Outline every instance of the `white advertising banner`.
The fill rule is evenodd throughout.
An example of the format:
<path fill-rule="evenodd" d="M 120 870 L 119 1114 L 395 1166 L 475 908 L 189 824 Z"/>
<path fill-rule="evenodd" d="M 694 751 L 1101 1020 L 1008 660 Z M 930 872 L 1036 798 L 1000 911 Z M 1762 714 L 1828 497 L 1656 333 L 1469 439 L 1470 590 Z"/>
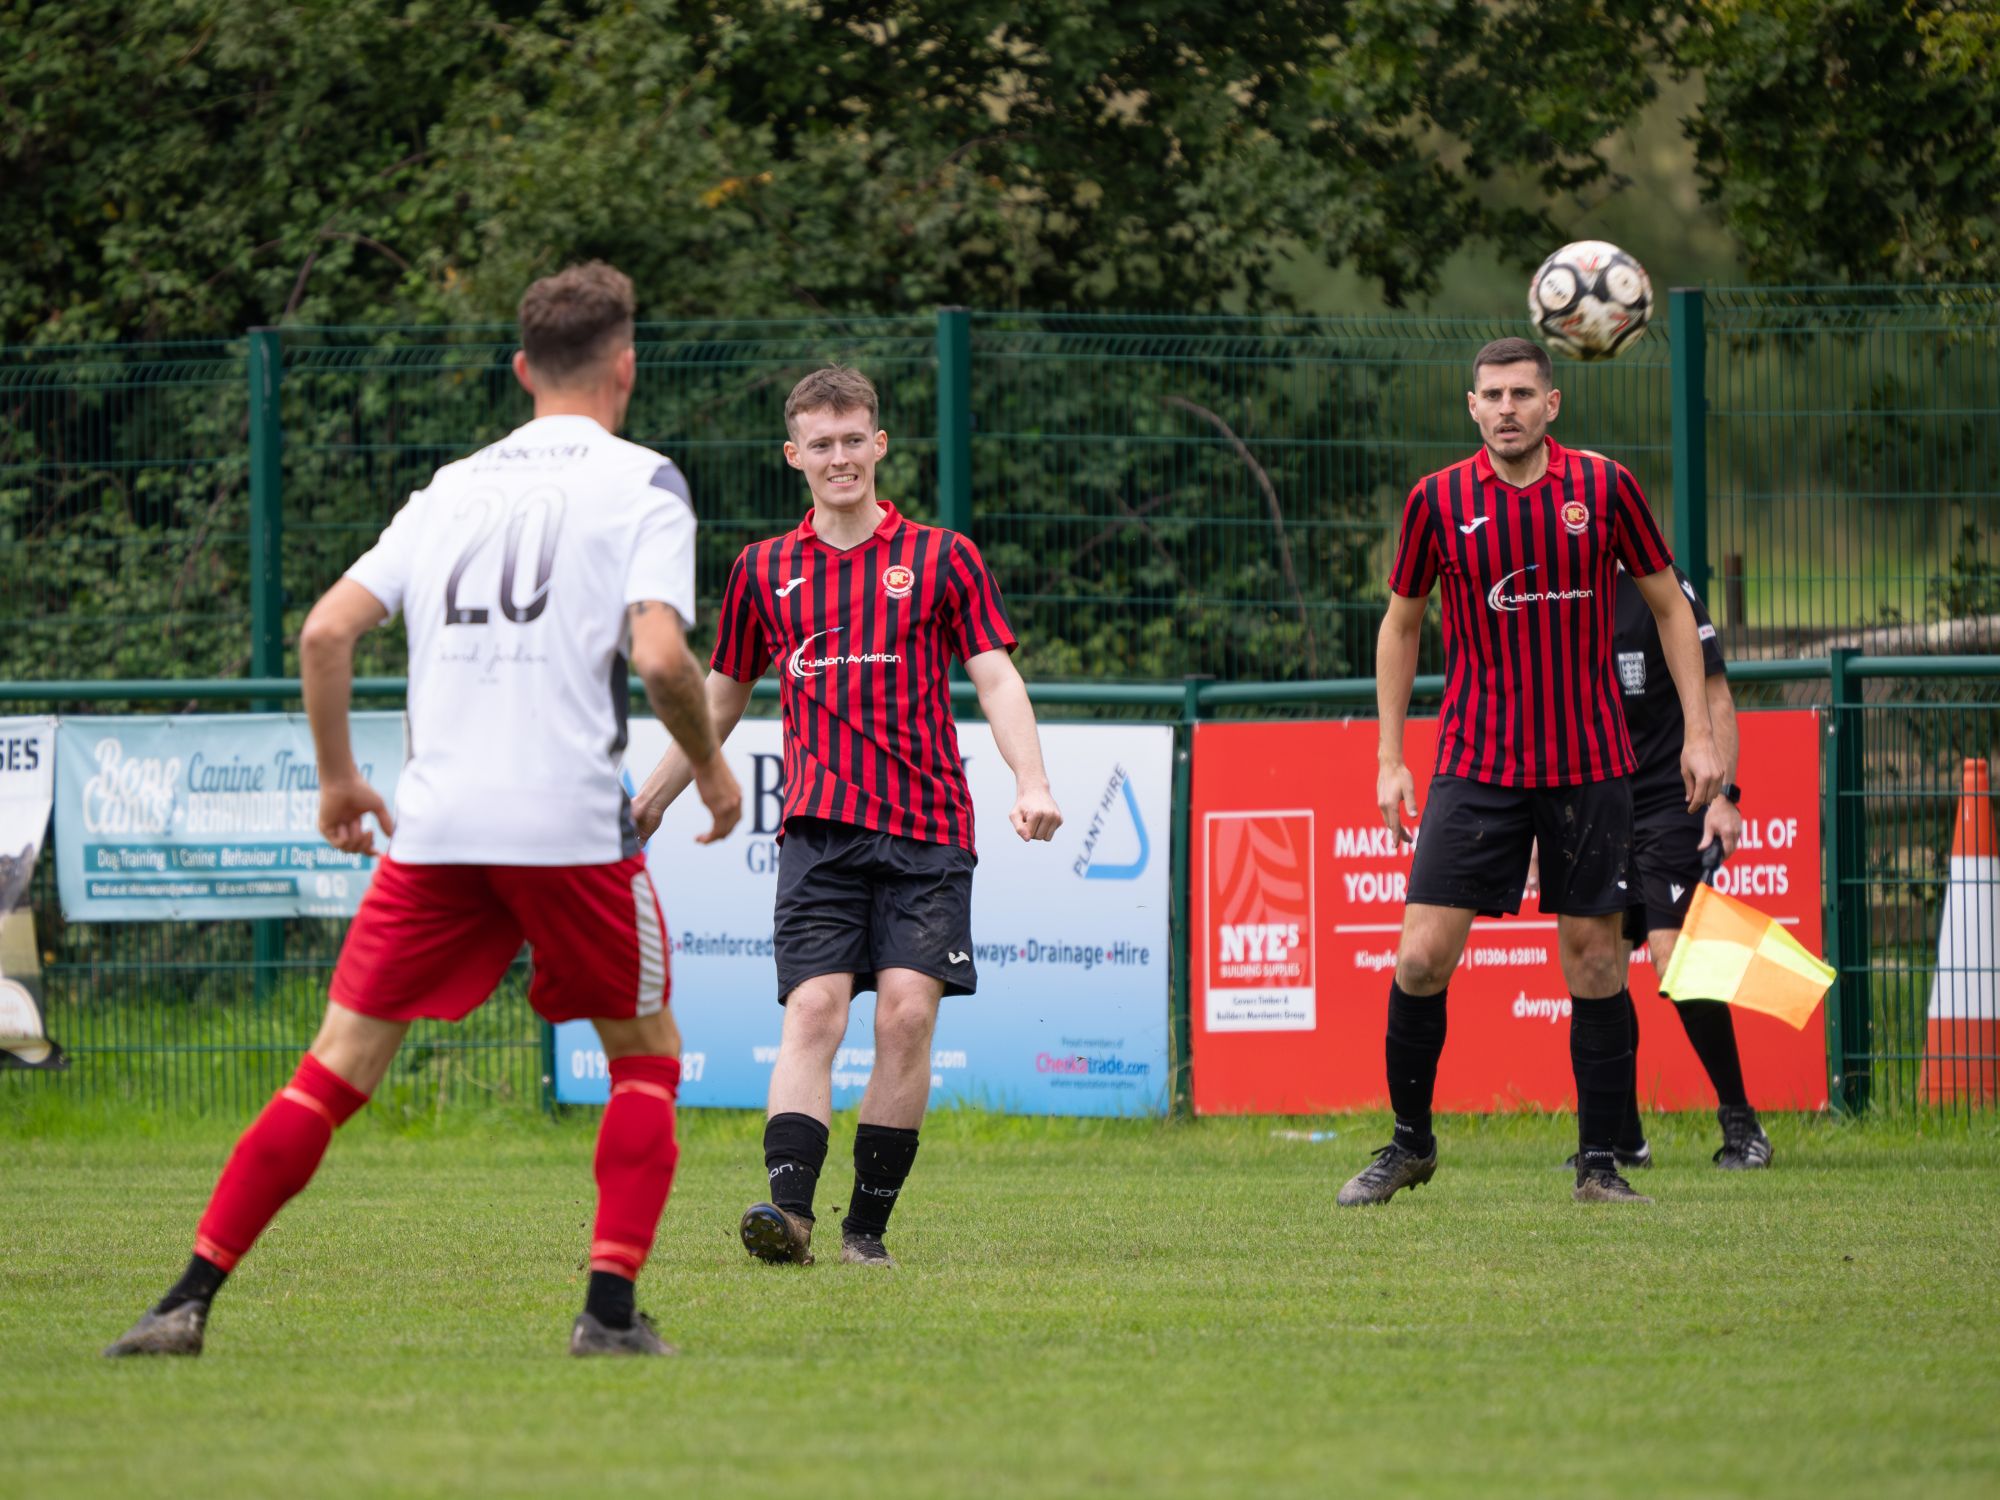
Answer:
<path fill-rule="evenodd" d="M 958 729 L 975 808 L 979 854 L 972 908 L 978 994 L 945 1000 L 933 1054 L 932 1103 L 963 1102 L 1025 1114 L 1126 1115 L 1164 1110 L 1168 1096 L 1169 853 L 1173 731 L 1166 726 L 1046 725 L 1040 729 L 1053 792 L 1067 820 L 1052 843 L 1022 843 L 1007 821 L 1015 784 L 985 723 L 965 722 Z M 746 796 L 745 814 L 734 834 L 714 847 L 693 843 L 708 820 L 692 790 L 673 807 L 647 851 L 672 940 L 672 1004 L 685 1039 L 682 1102 L 691 1105 L 762 1107 L 781 1029 L 771 942 L 783 789 L 782 733 L 777 720 L 757 719 L 740 724 L 725 749 Z M 557 1028 L 555 1091 L 563 1102 L 603 1102 L 608 1089 L 604 1058 L 587 1022 Z M 836 1108 L 857 1103 L 872 1066 L 873 994 L 857 998 L 834 1074 Z M 665 749 L 665 731 L 649 720 L 632 724 L 627 777 L 640 782 Z"/>
<path fill-rule="evenodd" d="M 64 1067 L 63 1051 L 47 1035 L 41 1008 L 40 954 L 30 902 L 30 886 L 49 821 L 54 798 L 56 721 L 53 717 L 0 718 L 0 1067 Z"/>

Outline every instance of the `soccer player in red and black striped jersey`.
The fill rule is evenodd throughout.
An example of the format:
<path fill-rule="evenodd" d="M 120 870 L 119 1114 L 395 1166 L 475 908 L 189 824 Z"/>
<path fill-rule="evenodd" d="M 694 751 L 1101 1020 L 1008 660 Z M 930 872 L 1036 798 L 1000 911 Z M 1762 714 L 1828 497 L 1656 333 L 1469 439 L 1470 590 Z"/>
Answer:
<path fill-rule="evenodd" d="M 1631 473 L 1608 458 L 1564 449 L 1547 434 L 1562 404 L 1545 351 L 1523 338 L 1491 342 L 1475 358 L 1468 408 L 1484 443 L 1477 455 L 1424 478 L 1407 497 L 1378 652 L 1379 806 L 1389 828 L 1409 840 L 1401 811 L 1417 812 L 1402 741 L 1426 598 L 1442 582 L 1445 685 L 1436 767 L 1412 865 L 1385 1045 L 1395 1136 L 1338 1194 L 1341 1205 L 1382 1203 L 1402 1188 L 1431 1180 L 1438 1159 L 1430 1108 L 1446 1027 L 1445 991 L 1476 916 L 1517 912 L 1531 853 L 1539 834 L 1543 911 L 1557 914 L 1560 959 L 1572 994 L 1571 1052 L 1579 1099 L 1578 1201 L 1640 1200 L 1616 1171 L 1615 1144 L 1635 1079 L 1621 926 L 1628 899 L 1634 755 L 1621 710 L 1612 652 L 1618 563 L 1629 569 L 1653 614 L 1686 724 L 1680 775 L 1690 810 L 1711 801 L 1725 779 L 1708 716 L 1701 645 L 1666 544 Z"/>
<path fill-rule="evenodd" d="M 1049 841 L 1063 820 L 1048 787 L 1031 702 L 1009 654 L 1016 644 L 994 582 L 968 537 L 909 521 L 875 492 L 875 469 L 888 449 L 873 385 L 856 370 L 830 366 L 802 379 L 787 399 L 785 459 L 806 476 L 814 507 L 797 529 L 743 549 L 726 585 L 707 691 L 712 714 L 724 738 L 741 719 L 755 682 L 777 661 L 784 737 L 784 821 L 774 920 L 777 997 L 786 1010 L 769 1096 L 765 1152 L 771 1200 L 751 1206 L 739 1226 L 746 1249 L 764 1261 L 810 1263 L 814 1192 L 828 1149 L 833 1067 L 855 992 L 876 990 L 874 1067 L 859 1110 L 852 1205 L 842 1225 L 842 1261 L 891 1266 L 882 1236 L 914 1158 L 930 1088 L 932 1037 L 942 996 L 975 992 L 970 906 L 975 850 L 973 811 L 949 701 L 949 662 L 960 658 L 1018 789 L 1009 820 L 1021 839 Z M 689 779 L 686 757 L 672 749 L 634 799 L 639 829 L 647 835 Z"/>

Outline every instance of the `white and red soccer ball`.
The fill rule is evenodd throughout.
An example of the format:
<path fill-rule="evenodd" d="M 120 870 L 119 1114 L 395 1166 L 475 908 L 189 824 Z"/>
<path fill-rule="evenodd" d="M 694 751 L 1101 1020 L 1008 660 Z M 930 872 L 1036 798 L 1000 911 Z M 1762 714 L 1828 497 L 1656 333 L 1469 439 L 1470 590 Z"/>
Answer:
<path fill-rule="evenodd" d="M 1622 353 L 1643 335 L 1652 314 L 1653 300 L 1649 274 L 1635 258 L 1609 242 L 1589 240 L 1569 243 L 1549 256 L 1534 273 L 1528 291 L 1528 311 L 1538 333 L 1552 349 L 1579 360 L 1605 359 Z"/>

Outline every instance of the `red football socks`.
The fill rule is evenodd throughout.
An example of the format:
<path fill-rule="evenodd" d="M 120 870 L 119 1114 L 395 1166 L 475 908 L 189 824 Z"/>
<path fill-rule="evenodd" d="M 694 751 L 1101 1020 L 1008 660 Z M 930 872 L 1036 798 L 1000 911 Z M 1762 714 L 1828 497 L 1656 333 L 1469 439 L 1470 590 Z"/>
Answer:
<path fill-rule="evenodd" d="M 591 1270 L 636 1279 L 650 1251 L 671 1186 L 678 1155 L 675 1133 L 675 1103 L 681 1071 L 678 1059 L 664 1056 L 631 1056 L 610 1062 L 611 1096 L 600 1127 L 594 1165 L 599 1198 L 589 1263 Z"/>
<path fill-rule="evenodd" d="M 238 1143 L 223 1172 L 198 1229 L 193 1251 L 226 1272 L 232 1270 L 285 1203 L 311 1181 L 335 1130 L 367 1103 L 367 1098 L 308 1053 L 290 1082 L 274 1097 Z"/>

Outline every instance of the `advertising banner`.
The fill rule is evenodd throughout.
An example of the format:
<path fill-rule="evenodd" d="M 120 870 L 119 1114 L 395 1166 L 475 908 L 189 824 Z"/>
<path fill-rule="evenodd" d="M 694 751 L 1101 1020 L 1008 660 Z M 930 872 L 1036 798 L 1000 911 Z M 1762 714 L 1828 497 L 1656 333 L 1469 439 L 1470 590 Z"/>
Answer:
<path fill-rule="evenodd" d="M 1313 1113 L 1385 1105 L 1383 1032 L 1412 854 L 1384 824 L 1375 805 L 1377 725 L 1361 721 L 1198 725 L 1195 732 L 1190 856 L 1193 1097 L 1198 1113 Z M 1567 1048 L 1570 998 L 1558 961 L 1555 921 L 1528 899 L 1517 917 L 1475 920 L 1461 965 L 1449 987 L 1449 1033 L 1436 1085 L 1439 1109 L 1571 1108 L 1574 1091 Z M 1745 787 L 1743 845 L 1718 874 L 1716 886 L 1772 915 L 1813 952 L 1821 951 L 1819 730 L 1811 711 L 1743 713 L 1738 781 Z M 1741 1009 L 1732 1012 L 1752 1101 L 1759 1108 L 1821 1108 L 1827 1102 L 1824 1010 L 1802 1032 Z M 1633 954 L 1629 983 L 1640 1018 L 1639 1089 L 1644 1105 L 1670 1109 L 1715 1106 L 1705 1075 L 1642 950 Z M 1405 747 L 1423 812 L 1435 753 L 1435 720 L 1410 720 Z"/>
<path fill-rule="evenodd" d="M 318 776 L 310 733 L 303 713 L 164 717 L 78 717 L 62 719 L 57 736 L 56 852 L 59 889 L 67 921 L 97 922 L 353 915 L 372 876 L 375 860 L 334 850 L 318 833 Z M 361 773 L 393 808 L 396 783 L 405 756 L 402 714 L 354 713 L 351 732 Z"/>
<path fill-rule="evenodd" d="M 944 1001 L 933 1052 L 932 1105 L 964 1102 L 1018 1113 L 1127 1116 L 1165 1109 L 1168 1089 L 1168 896 L 1172 731 L 1164 726 L 1044 725 L 1041 736 L 1053 791 L 1066 820 L 1053 843 L 1022 843 L 1007 821 L 1015 783 L 983 722 L 958 728 L 975 807 L 979 853 L 972 907 L 978 994 Z M 783 773 L 781 730 L 776 720 L 745 720 L 724 749 L 747 799 L 744 818 L 730 838 L 712 847 L 692 842 L 708 821 L 692 790 L 675 804 L 647 851 L 672 941 L 672 1006 L 684 1037 L 682 1103 L 696 1106 L 763 1107 L 781 1028 L 771 944 Z M 588 1022 L 557 1027 L 554 1086 L 562 1102 L 604 1103 L 609 1087 L 604 1057 Z M 873 1065 L 873 993 L 856 999 L 834 1073 L 834 1106 L 857 1104 Z M 665 733 L 655 721 L 633 722 L 627 760 L 629 780 L 640 782 L 665 748 Z"/>
<path fill-rule="evenodd" d="M 50 717 L 0 718 L 0 1067 L 60 1068 L 67 1065 L 61 1049 L 48 1037 L 43 1014 L 40 956 L 30 899 L 30 887 L 52 808 L 55 769 L 54 742 L 56 720 Z"/>

